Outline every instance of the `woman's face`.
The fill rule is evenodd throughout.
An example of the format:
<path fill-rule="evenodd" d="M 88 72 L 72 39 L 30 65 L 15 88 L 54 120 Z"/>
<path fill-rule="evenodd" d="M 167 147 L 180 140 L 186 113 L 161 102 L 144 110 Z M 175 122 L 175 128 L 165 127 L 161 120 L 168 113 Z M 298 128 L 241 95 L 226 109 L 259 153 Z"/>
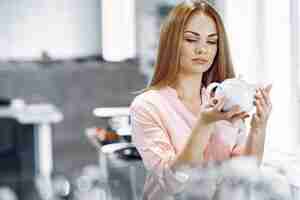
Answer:
<path fill-rule="evenodd" d="M 216 55 L 218 46 L 218 37 L 216 25 L 215 21 L 204 13 L 202 12 L 198 12 L 193 14 L 189 20 L 184 30 L 183 39 L 181 50 L 181 57 L 180 61 L 181 67 L 181 73 L 187 74 L 202 73 L 208 70 L 212 64 Z"/>

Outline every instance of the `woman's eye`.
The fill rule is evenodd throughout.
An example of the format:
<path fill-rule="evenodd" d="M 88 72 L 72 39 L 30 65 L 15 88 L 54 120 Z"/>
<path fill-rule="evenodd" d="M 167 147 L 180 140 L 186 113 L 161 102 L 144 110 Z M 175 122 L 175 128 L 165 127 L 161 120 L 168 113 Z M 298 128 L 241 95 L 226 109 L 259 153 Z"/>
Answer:
<path fill-rule="evenodd" d="M 209 41 L 206 43 L 213 44 L 217 44 L 217 41 Z"/>
<path fill-rule="evenodd" d="M 186 38 L 185 40 L 188 42 L 196 42 L 198 40 Z"/>

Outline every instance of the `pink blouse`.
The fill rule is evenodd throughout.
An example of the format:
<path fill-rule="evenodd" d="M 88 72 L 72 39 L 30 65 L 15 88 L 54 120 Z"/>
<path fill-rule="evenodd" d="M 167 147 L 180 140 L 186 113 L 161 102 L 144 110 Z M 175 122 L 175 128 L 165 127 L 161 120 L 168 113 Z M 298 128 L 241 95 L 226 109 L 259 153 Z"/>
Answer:
<path fill-rule="evenodd" d="M 184 174 L 179 170 L 170 170 L 169 165 L 175 158 L 177 153 L 181 151 L 188 139 L 197 120 L 197 117 L 187 109 L 177 96 L 177 91 L 168 86 L 158 90 L 150 90 L 139 95 L 134 99 L 130 107 L 131 122 L 133 133 L 132 139 L 142 157 L 143 161 L 148 173 L 144 187 L 144 200 L 173 199 L 172 195 L 182 191 L 184 184 L 188 179 L 188 175 Z M 228 159 L 233 156 L 241 155 L 242 150 L 246 142 L 247 137 L 245 129 L 241 124 L 234 125 L 226 121 L 219 121 L 215 123 L 215 131 L 212 135 L 203 153 L 204 160 L 207 161 L 223 160 Z M 202 100 L 205 101 L 204 95 L 202 95 Z M 202 92 L 206 92 L 204 88 Z"/>

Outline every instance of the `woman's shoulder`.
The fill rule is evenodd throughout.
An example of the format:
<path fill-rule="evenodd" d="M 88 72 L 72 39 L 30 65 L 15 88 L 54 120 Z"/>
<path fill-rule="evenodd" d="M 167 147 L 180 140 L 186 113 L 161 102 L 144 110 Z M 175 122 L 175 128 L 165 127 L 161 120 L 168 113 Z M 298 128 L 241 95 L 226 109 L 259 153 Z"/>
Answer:
<path fill-rule="evenodd" d="M 164 88 L 156 89 L 150 89 L 136 96 L 133 100 L 130 106 L 131 107 L 140 106 L 144 107 L 151 106 L 155 106 L 155 107 L 159 106 L 169 98 L 169 94 L 168 87 L 162 87 Z"/>
<path fill-rule="evenodd" d="M 137 106 L 144 106 L 148 104 L 152 104 L 156 102 L 160 98 L 159 95 L 159 90 L 155 89 L 151 89 L 146 91 L 145 91 L 137 95 L 133 100 L 130 106 L 130 107 Z"/>

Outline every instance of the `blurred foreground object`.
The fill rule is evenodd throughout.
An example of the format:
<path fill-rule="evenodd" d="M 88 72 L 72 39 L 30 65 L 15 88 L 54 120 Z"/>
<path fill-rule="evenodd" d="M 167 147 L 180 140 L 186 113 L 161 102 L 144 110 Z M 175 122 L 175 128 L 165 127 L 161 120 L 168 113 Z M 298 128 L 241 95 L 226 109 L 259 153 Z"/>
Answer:
<path fill-rule="evenodd" d="M 231 200 L 293 200 L 292 187 L 285 173 L 282 170 L 268 166 L 257 167 L 255 158 L 249 157 L 239 157 L 221 163 L 215 162 L 211 162 L 205 167 L 189 169 L 185 169 L 190 178 L 189 182 L 186 186 L 184 194 L 184 197 L 189 200 L 195 199 L 202 200 L 227 200 L 229 196 Z"/>
<path fill-rule="evenodd" d="M 0 187 L 0 200 L 18 200 L 18 199 L 15 193 L 11 188 L 7 187 Z"/>
<path fill-rule="evenodd" d="M 92 165 L 88 165 L 83 168 L 81 174 L 76 178 L 75 183 L 74 200 L 112 200 L 111 197 L 111 193 L 109 185 L 109 183 L 101 173 L 101 171 L 98 166 Z"/>

